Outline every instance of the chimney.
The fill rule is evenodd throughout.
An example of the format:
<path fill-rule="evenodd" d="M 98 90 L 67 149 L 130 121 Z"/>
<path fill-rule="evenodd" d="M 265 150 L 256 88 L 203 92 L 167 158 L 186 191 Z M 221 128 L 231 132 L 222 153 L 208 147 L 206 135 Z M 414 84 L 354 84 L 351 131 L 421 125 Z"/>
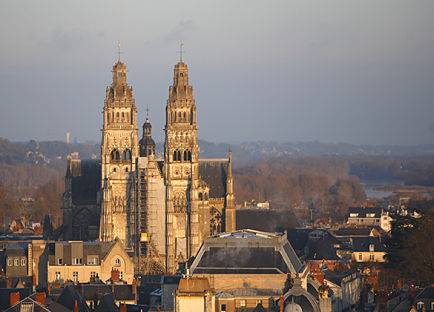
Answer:
<path fill-rule="evenodd" d="M 19 302 L 20 300 L 20 293 L 18 292 L 14 292 L 10 293 L 10 306 L 12 306 Z"/>
<path fill-rule="evenodd" d="M 135 300 L 135 304 L 137 304 L 137 298 L 136 283 L 136 279 L 134 279 L 132 285 L 132 292 L 134 295 Z"/>
<path fill-rule="evenodd" d="M 79 312 L 78 304 L 77 300 L 75 300 L 75 304 L 74 307 L 73 312 Z"/>
<path fill-rule="evenodd" d="M 36 295 L 36 301 L 42 305 L 45 306 L 45 300 L 46 296 L 45 292 L 37 292 Z"/>
<path fill-rule="evenodd" d="M 126 312 L 127 311 L 126 304 L 124 303 L 122 304 L 121 302 L 120 307 L 120 312 Z"/>

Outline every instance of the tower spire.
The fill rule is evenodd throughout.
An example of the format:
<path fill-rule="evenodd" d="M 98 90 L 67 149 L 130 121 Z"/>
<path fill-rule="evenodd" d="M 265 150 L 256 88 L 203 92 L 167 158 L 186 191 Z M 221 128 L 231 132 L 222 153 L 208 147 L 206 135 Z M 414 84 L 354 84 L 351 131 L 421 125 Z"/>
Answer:
<path fill-rule="evenodd" d="M 123 52 L 121 52 L 121 48 L 122 44 L 118 41 L 117 48 L 118 46 L 118 53 L 117 51 L 118 56 L 118 60 L 120 63 L 120 57 Z"/>
<path fill-rule="evenodd" d="M 184 44 L 181 39 L 180 44 L 180 49 L 181 50 L 177 51 L 180 55 L 180 62 L 184 61 L 182 59 L 183 52 L 184 53 L 186 52 L 182 50 L 184 49 L 183 48 Z"/>

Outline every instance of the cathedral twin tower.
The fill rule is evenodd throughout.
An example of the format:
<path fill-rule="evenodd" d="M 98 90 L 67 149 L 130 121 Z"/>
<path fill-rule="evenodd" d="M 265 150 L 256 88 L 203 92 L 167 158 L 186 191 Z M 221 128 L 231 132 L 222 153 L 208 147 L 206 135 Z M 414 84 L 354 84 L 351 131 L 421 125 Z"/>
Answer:
<path fill-rule="evenodd" d="M 231 152 L 229 158 L 215 159 L 199 159 L 196 116 L 196 105 L 193 95 L 193 87 L 189 85 L 189 75 L 187 65 L 181 61 L 176 64 L 174 70 L 173 84 L 169 89 L 169 96 L 166 106 L 166 117 L 164 151 L 164 159 L 157 159 L 155 153 L 155 143 L 151 136 L 151 125 L 147 117 L 143 127 L 143 137 L 138 141 L 137 112 L 132 88 L 126 83 L 126 66 L 119 60 L 113 67 L 113 83 L 107 88 L 104 106 L 100 164 L 83 161 L 69 160 L 66 178 L 66 189 L 64 197 L 64 223 L 67 228 L 65 239 L 98 239 L 102 241 L 121 240 L 126 248 L 132 248 L 136 256 L 138 273 L 175 272 L 179 262 L 184 262 L 196 253 L 205 238 L 218 232 L 235 230 L 235 209 L 231 163 Z M 86 188 L 84 184 L 90 182 L 95 172 L 100 172 L 99 186 L 95 188 L 95 196 L 81 194 L 76 190 Z M 80 201 L 80 196 L 88 197 L 95 201 Z"/>

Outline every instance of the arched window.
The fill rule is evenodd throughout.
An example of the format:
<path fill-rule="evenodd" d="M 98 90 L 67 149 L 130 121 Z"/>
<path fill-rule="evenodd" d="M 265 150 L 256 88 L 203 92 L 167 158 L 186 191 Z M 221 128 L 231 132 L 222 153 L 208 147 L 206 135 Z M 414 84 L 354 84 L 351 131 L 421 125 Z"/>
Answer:
<path fill-rule="evenodd" d="M 199 194 L 199 200 L 203 201 L 201 200 L 203 200 L 203 195 L 200 191 Z"/>
<path fill-rule="evenodd" d="M 112 118 L 111 118 L 113 122 L 114 120 L 114 112 L 112 112 Z"/>
<path fill-rule="evenodd" d="M 116 115 L 117 121 L 119 121 L 119 112 L 117 112 Z"/>
<path fill-rule="evenodd" d="M 118 152 L 115 148 L 111 153 L 111 160 L 115 160 L 114 161 L 121 159 L 120 158 L 119 150 Z"/>
<path fill-rule="evenodd" d="M 123 152 L 122 157 L 122 159 L 125 160 L 131 160 L 131 151 L 128 149 L 127 149 Z"/>
<path fill-rule="evenodd" d="M 208 200 L 208 194 L 206 193 L 204 193 L 204 200 Z"/>
<path fill-rule="evenodd" d="M 124 112 L 122 112 L 122 120 L 123 120 L 125 116 Z"/>
<path fill-rule="evenodd" d="M 125 172 L 128 172 L 129 170 L 127 166 L 125 169 Z"/>
<path fill-rule="evenodd" d="M 185 122 L 187 118 L 186 117 L 186 112 L 183 113 L 184 118 Z"/>
<path fill-rule="evenodd" d="M 181 120 L 181 112 L 179 112 L 178 115 L 179 120 Z"/>
<path fill-rule="evenodd" d="M 180 161 L 181 161 L 181 152 L 179 151 L 177 151 L 177 160 Z"/>
<path fill-rule="evenodd" d="M 187 151 L 184 151 L 183 155 L 184 153 L 183 157 L 184 156 L 183 160 L 186 161 L 187 161 L 187 156 L 188 158 L 187 153 Z"/>
<path fill-rule="evenodd" d="M 177 151 L 174 151 L 173 160 L 173 161 L 177 161 Z"/>
<path fill-rule="evenodd" d="M 177 119 L 177 115 L 175 111 L 174 113 L 174 120 L 176 123 Z"/>
<path fill-rule="evenodd" d="M 107 111 L 107 122 L 110 122 L 110 115 Z"/>
<path fill-rule="evenodd" d="M 188 161 L 191 161 L 191 151 L 188 151 Z"/>

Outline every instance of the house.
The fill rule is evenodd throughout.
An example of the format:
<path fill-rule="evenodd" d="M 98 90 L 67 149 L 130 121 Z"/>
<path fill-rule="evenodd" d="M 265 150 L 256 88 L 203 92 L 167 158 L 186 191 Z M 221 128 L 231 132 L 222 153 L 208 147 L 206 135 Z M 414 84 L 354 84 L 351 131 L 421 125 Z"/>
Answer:
<path fill-rule="evenodd" d="M 350 240 L 352 247 L 352 261 L 357 262 L 385 262 L 384 257 L 386 253 L 386 249 L 385 245 L 381 241 L 381 237 L 374 237 L 371 236 L 367 237 L 352 237 Z"/>
<path fill-rule="evenodd" d="M 45 274 L 40 274 L 39 285 L 44 287 L 49 283 L 58 283 L 62 284 L 68 280 L 76 282 L 84 283 L 98 278 L 104 282 L 111 280 L 120 280 L 132 285 L 134 277 L 134 263 L 132 258 L 125 250 L 120 240 L 116 240 L 109 242 L 100 242 L 66 241 L 52 242 L 48 243 L 45 252 L 41 266 L 45 266 L 46 270 Z"/>
<path fill-rule="evenodd" d="M 347 222 L 349 225 L 366 226 L 380 226 L 383 230 L 387 232 L 391 230 L 391 217 L 389 216 L 389 212 L 385 211 L 382 207 L 349 207 L 349 213 Z"/>
<path fill-rule="evenodd" d="M 414 305 L 416 308 L 418 312 L 430 312 L 434 311 L 434 286 L 428 286 L 423 289 L 419 294 L 417 294 L 414 300 Z"/>
<path fill-rule="evenodd" d="M 203 312 L 215 312 L 215 292 L 210 286 L 207 278 L 196 278 L 192 277 L 190 278 L 184 278 L 180 280 L 179 286 L 175 293 L 175 312 L 188 312 L 192 311 Z"/>
<path fill-rule="evenodd" d="M 351 309 L 356 307 L 360 302 L 360 298 L 362 290 L 362 280 L 358 272 L 354 270 L 347 271 L 341 272 L 340 271 L 324 270 L 324 280 L 326 284 L 332 291 L 332 307 L 333 312 L 338 312 Z"/>

